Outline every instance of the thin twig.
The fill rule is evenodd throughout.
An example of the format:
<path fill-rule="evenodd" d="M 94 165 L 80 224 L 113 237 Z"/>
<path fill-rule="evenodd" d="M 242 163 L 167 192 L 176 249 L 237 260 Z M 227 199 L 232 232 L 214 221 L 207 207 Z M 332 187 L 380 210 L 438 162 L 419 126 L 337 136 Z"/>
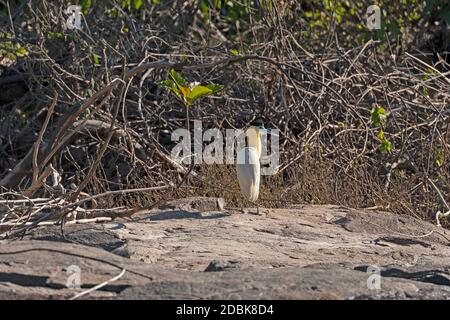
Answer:
<path fill-rule="evenodd" d="M 126 270 L 127 269 L 123 269 L 121 273 L 114 277 L 92 288 L 77 294 L 68 300 L 74 300 L 82 297 L 95 291 L 100 289 L 105 286 L 119 279 L 125 274 Z"/>

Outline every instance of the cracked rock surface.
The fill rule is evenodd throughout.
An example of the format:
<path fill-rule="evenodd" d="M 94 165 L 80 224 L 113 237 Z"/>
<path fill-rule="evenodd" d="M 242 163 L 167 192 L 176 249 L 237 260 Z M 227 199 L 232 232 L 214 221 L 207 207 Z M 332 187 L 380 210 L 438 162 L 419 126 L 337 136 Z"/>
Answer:
<path fill-rule="evenodd" d="M 61 235 L 59 226 L 40 227 L 22 240 L 0 242 L 0 299 L 66 299 L 106 281 L 126 270 L 122 277 L 83 297 L 89 299 L 410 299 L 450 299 L 450 232 L 412 217 L 395 215 L 385 212 L 352 209 L 331 205 L 321 206 L 301 205 L 285 209 L 262 208 L 263 215 L 243 214 L 239 211 L 225 208 L 222 200 L 213 198 L 197 198 L 173 201 L 156 210 L 143 211 L 133 216 L 131 220 L 117 220 L 102 224 L 66 225 L 65 238 Z M 69 288 L 79 276 L 80 288 Z"/>

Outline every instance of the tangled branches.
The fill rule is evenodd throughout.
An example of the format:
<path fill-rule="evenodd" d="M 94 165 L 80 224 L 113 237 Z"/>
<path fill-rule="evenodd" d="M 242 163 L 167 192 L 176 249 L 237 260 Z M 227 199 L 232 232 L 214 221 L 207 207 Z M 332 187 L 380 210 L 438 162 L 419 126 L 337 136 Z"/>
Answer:
<path fill-rule="evenodd" d="M 280 129 L 281 162 L 276 175 L 263 178 L 262 201 L 267 206 L 283 206 L 287 203 L 336 203 L 348 206 L 383 209 L 433 220 L 437 211 L 447 212 L 450 192 L 450 107 L 450 74 L 448 62 L 441 58 L 432 60 L 414 53 L 389 51 L 381 41 L 368 41 L 362 46 L 344 50 L 336 43 L 329 43 L 327 48 L 313 50 L 298 39 L 274 9 L 249 30 L 251 42 L 236 49 L 236 44 L 225 40 L 217 26 L 210 24 L 206 30 L 199 27 L 197 15 L 189 15 L 188 8 L 168 8 L 168 14 L 154 13 L 152 23 L 134 19 L 123 11 L 124 19 L 86 17 L 86 28 L 73 32 L 64 31 L 64 15 L 58 5 L 45 2 L 38 9 L 31 7 L 23 14 L 23 22 L 40 25 L 33 39 L 27 37 L 26 25 L 15 23 L 16 40 L 27 45 L 28 55 L 3 71 L 1 87 L 9 92 L 1 98 L 0 115 L 0 232 L 2 236 L 19 235 L 38 225 L 64 222 L 102 221 L 130 215 L 138 208 L 153 206 L 164 198 L 191 195 L 224 196 L 230 205 L 238 205 L 240 201 L 232 167 L 222 165 L 185 167 L 169 157 L 173 144 L 170 133 L 184 124 L 185 113 L 182 105 L 157 85 L 172 67 L 192 81 L 221 83 L 226 87 L 221 94 L 204 100 L 192 108 L 191 119 L 202 120 L 203 128 L 241 128 L 256 116 L 264 116 L 269 127 Z M 175 10 L 185 27 L 181 33 L 166 20 Z M 13 87 L 22 97 L 12 94 Z"/>

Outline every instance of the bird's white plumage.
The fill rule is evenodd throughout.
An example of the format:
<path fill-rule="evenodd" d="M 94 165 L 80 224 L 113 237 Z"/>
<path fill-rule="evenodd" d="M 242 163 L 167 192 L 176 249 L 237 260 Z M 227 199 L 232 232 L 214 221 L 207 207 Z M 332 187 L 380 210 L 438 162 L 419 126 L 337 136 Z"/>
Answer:
<path fill-rule="evenodd" d="M 256 202 L 258 198 L 259 194 L 260 174 L 260 166 L 258 150 L 253 147 L 246 147 L 238 151 L 237 158 L 237 166 L 236 164 L 237 175 L 242 195 L 252 202 Z"/>

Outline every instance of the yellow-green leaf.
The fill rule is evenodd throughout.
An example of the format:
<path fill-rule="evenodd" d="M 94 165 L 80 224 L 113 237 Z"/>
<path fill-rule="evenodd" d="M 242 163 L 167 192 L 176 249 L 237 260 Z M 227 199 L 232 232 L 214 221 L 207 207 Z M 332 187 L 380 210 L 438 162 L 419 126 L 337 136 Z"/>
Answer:
<path fill-rule="evenodd" d="M 133 1 L 134 7 L 135 9 L 139 10 L 142 5 L 142 0 L 135 0 Z"/>
<path fill-rule="evenodd" d="M 223 89 L 224 87 L 223 85 L 215 84 L 210 84 L 206 86 L 207 88 L 211 90 L 211 94 L 214 94 Z"/>
<path fill-rule="evenodd" d="M 186 87 L 186 80 L 177 72 L 173 69 L 171 69 L 170 74 L 173 80 L 174 80 L 178 87 Z"/>
<path fill-rule="evenodd" d="M 389 140 L 385 139 L 383 141 L 382 139 L 380 146 L 380 150 L 382 153 L 386 153 L 391 151 L 392 149 L 392 144 Z"/>
<path fill-rule="evenodd" d="M 26 48 L 24 47 L 19 47 L 15 52 L 16 56 L 20 57 L 24 57 L 24 56 L 28 55 L 28 52 Z"/>
<path fill-rule="evenodd" d="M 199 85 L 197 86 L 195 86 L 190 92 L 187 97 L 191 100 L 193 101 L 197 99 L 202 96 L 211 94 L 213 91 L 207 87 Z"/>
<path fill-rule="evenodd" d="M 185 87 L 181 86 L 179 88 L 182 94 L 185 98 L 188 98 L 191 92 L 191 89 L 189 87 Z"/>
<path fill-rule="evenodd" d="M 371 110 L 371 120 L 374 124 L 375 126 L 384 125 L 385 125 L 387 118 L 387 114 L 384 108 L 382 107 L 376 107 Z"/>
<path fill-rule="evenodd" d="M 160 85 L 170 90 L 179 98 L 181 98 L 181 93 L 178 86 L 177 85 L 174 81 L 170 79 L 166 79 L 166 80 L 160 82 L 159 85 Z"/>
<path fill-rule="evenodd" d="M 95 65 L 100 65 L 99 55 L 95 54 L 93 54 L 92 57 L 94 64 Z"/>

